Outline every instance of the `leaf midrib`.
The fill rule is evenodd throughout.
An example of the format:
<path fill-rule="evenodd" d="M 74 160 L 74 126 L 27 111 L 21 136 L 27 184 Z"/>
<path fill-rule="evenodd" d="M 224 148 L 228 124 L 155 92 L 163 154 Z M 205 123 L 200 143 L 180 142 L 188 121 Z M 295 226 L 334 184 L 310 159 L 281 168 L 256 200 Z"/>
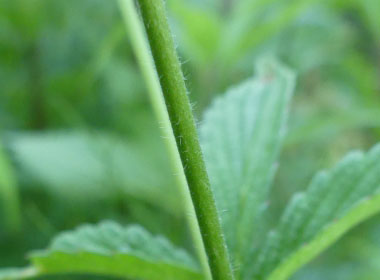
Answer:
<path fill-rule="evenodd" d="M 325 226 L 324 229 L 317 234 L 310 243 L 305 243 L 304 246 L 299 249 L 283 261 L 269 276 L 266 280 L 284 280 L 286 279 L 301 266 L 305 264 L 325 249 L 349 230 L 366 219 L 380 212 L 380 192 L 378 192 L 370 198 L 364 199 L 349 211 L 344 217 L 337 221 L 334 221 Z"/>

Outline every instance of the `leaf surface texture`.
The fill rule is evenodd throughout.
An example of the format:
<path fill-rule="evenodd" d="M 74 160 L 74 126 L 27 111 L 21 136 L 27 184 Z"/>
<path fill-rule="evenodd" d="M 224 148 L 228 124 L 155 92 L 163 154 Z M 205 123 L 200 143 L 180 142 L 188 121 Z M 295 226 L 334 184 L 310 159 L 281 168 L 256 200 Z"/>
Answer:
<path fill-rule="evenodd" d="M 286 279 L 298 269 L 320 253 L 350 229 L 359 223 L 380 211 L 380 145 L 377 145 L 366 154 L 358 151 L 349 154 L 329 171 L 323 171 L 316 175 L 305 193 L 296 194 L 291 201 L 285 211 L 276 230 L 272 231 L 268 236 L 266 240 L 258 250 L 247 267 L 245 279 L 260 279 L 279 280 Z"/>
<path fill-rule="evenodd" d="M 230 90 L 222 97 L 217 99 L 207 112 L 200 128 L 200 137 L 206 163 L 227 243 L 234 266 L 238 267 L 245 262 L 253 246 L 253 242 L 258 239 L 258 229 L 262 223 L 262 214 L 276 166 L 277 159 L 284 134 L 287 113 L 294 86 L 294 76 L 291 71 L 274 61 L 267 60 L 257 65 L 257 76 Z"/>
<path fill-rule="evenodd" d="M 55 239 L 47 250 L 33 253 L 30 258 L 40 274 L 83 274 L 104 275 L 145 280 L 158 280 L 162 279 L 173 280 L 191 280 L 202 279 L 197 263 L 183 250 L 174 247 L 169 241 L 162 237 L 153 236 L 141 227 L 136 225 L 124 227 L 112 222 L 104 222 L 96 226 L 85 225 L 72 232 L 63 233 Z"/>

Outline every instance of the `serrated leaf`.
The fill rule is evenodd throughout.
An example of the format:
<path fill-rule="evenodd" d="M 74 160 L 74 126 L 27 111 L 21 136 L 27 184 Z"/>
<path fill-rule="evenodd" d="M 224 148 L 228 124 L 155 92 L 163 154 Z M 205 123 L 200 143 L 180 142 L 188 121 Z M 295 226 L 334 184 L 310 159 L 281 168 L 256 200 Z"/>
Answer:
<path fill-rule="evenodd" d="M 220 216 L 228 247 L 235 267 L 245 262 L 247 256 L 258 236 L 257 232 L 262 228 L 261 213 L 265 207 L 265 203 L 276 166 L 276 161 L 283 138 L 288 107 L 294 86 L 294 76 L 292 72 L 277 63 L 268 61 L 258 65 L 256 77 L 228 91 L 226 95 L 218 99 L 206 113 L 203 124 L 200 128 L 200 137 L 206 163 Z"/>
<path fill-rule="evenodd" d="M 104 222 L 96 226 L 85 225 L 72 232 L 63 233 L 55 239 L 47 250 L 31 254 L 31 260 L 39 275 L 54 274 L 81 274 L 104 275 L 145 280 L 190 280 L 203 279 L 199 272 L 197 263 L 183 250 L 176 248 L 165 238 L 157 236 L 153 236 L 141 227 L 136 225 L 124 227 L 112 222 Z"/>
<path fill-rule="evenodd" d="M 367 218 L 380 211 L 380 145 L 377 145 L 365 155 L 360 152 L 352 152 L 328 172 L 321 172 L 315 176 L 306 192 L 295 195 L 289 204 L 276 230 L 271 232 L 267 240 L 258 251 L 256 255 L 251 261 L 251 265 L 247 267 L 247 273 L 245 279 L 258 279 L 281 280 L 286 279 L 302 266 L 329 246 L 350 229 Z"/>

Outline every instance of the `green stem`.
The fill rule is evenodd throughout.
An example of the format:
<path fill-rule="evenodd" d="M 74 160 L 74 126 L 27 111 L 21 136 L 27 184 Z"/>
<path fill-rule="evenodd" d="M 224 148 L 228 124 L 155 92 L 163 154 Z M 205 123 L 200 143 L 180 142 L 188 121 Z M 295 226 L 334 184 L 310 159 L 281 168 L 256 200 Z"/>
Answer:
<path fill-rule="evenodd" d="M 21 223 L 20 204 L 18 192 L 17 187 L 16 179 L 13 173 L 12 167 L 7 157 L 7 156 L 0 143 L 0 202 L 0 211 L 4 209 L 5 215 L 4 221 L 6 221 L 9 231 L 13 233 L 20 231 L 21 227 Z"/>
<path fill-rule="evenodd" d="M 150 44 L 151 49 L 157 71 L 160 78 L 160 82 L 178 150 L 182 163 L 195 210 L 212 275 L 214 280 L 229 280 L 233 279 L 233 275 L 215 203 L 209 181 L 198 138 L 196 127 L 187 93 L 186 87 L 180 63 L 176 53 L 174 43 L 168 22 L 164 2 L 163 0 L 138 0 Z"/>
<path fill-rule="evenodd" d="M 161 129 L 163 135 L 163 139 L 169 154 L 173 172 L 176 176 L 177 182 L 180 188 L 188 215 L 187 216 L 193 239 L 206 279 L 211 279 L 211 274 L 207 259 L 207 257 L 201 235 L 198 222 L 195 217 L 195 212 L 194 208 L 181 161 L 167 110 L 160 83 L 145 35 L 144 27 L 139 19 L 133 0 L 119 0 L 120 6 L 127 29 L 130 34 L 131 42 L 147 86 L 152 105 Z"/>

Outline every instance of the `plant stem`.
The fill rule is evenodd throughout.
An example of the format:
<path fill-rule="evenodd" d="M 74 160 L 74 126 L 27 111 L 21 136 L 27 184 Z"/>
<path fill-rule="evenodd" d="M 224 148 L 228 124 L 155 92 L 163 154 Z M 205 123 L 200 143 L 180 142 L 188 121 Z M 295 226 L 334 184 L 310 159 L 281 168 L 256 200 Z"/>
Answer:
<path fill-rule="evenodd" d="M 0 205 L 0 211 L 4 210 L 6 224 L 8 229 L 12 233 L 18 233 L 21 229 L 21 223 L 20 204 L 19 197 L 16 180 L 10 163 L 5 152 L 2 147 L 0 142 Z"/>
<path fill-rule="evenodd" d="M 29 54 L 29 58 L 30 62 L 28 67 L 30 79 L 30 94 L 31 98 L 30 102 L 31 120 L 31 128 L 33 129 L 42 130 L 46 125 L 45 103 L 44 94 L 44 90 L 41 81 L 42 81 L 40 57 L 40 51 L 37 45 L 34 43 L 30 50 Z"/>
<path fill-rule="evenodd" d="M 126 26 L 130 35 L 132 46 L 135 53 L 148 89 L 149 96 L 157 119 L 159 123 L 163 136 L 162 136 L 170 157 L 170 162 L 182 195 L 193 240 L 196 251 L 200 260 L 206 279 L 211 279 L 211 274 L 204 246 L 194 208 L 181 161 L 178 151 L 177 146 L 162 91 L 161 87 L 145 34 L 144 27 L 138 16 L 133 0 L 119 0 L 120 6 Z"/>
<path fill-rule="evenodd" d="M 151 49 L 160 81 L 166 105 L 176 142 L 178 150 L 182 163 L 200 228 L 202 237 L 208 258 L 210 269 L 214 280 L 229 280 L 233 279 L 233 275 L 224 238 L 223 235 L 212 191 L 210 185 L 198 138 L 196 127 L 190 103 L 187 95 L 187 91 L 180 63 L 176 53 L 174 43 L 168 22 L 165 7 L 163 0 L 138 0 L 150 44 Z"/>

